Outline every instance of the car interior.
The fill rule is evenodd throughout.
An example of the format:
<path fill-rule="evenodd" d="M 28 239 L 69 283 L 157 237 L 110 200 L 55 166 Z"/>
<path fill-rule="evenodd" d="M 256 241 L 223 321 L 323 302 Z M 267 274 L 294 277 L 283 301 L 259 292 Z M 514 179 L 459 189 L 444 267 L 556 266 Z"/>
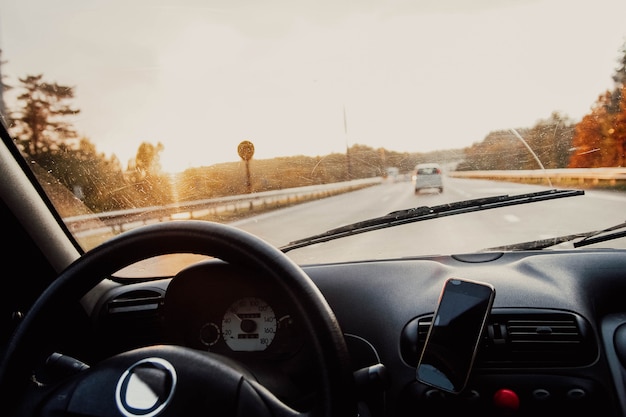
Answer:
<path fill-rule="evenodd" d="M 73 380 L 80 369 L 127 351 L 161 345 L 183 346 L 196 351 L 207 351 L 236 362 L 291 409 L 308 410 L 317 405 L 321 395 L 340 396 L 332 400 L 361 410 L 362 415 L 430 415 L 455 413 L 468 410 L 493 415 L 514 411 L 522 415 L 552 415 L 558 411 L 622 415 L 624 404 L 623 372 L 626 359 L 626 322 L 622 299 L 626 261 L 623 250 L 578 249 L 557 251 L 488 252 L 321 265 L 285 266 L 278 273 L 275 265 L 261 267 L 247 257 L 278 256 L 256 241 L 244 242 L 248 237 L 228 236 L 234 231 L 198 227 L 195 223 L 163 223 L 150 230 L 120 239 L 91 259 L 60 275 L 53 259 L 71 259 L 74 249 L 66 236 L 49 232 L 62 227 L 50 213 L 47 205 L 14 160 L 3 164 L 2 222 L 11 239 L 6 259 L 22 259 L 20 273 L 29 280 L 11 279 L 11 291 L 3 291 L 3 341 L 8 357 L 39 363 L 39 355 L 55 352 L 72 360 L 41 366 L 39 378 L 57 390 L 58 381 Z M 469 382 L 461 394 L 451 394 L 416 381 L 415 373 L 442 284 L 449 277 L 491 282 L 497 293 Z M 217 330 L 233 303 L 245 306 L 248 299 L 273 310 L 276 320 L 269 329 L 274 338 L 266 349 L 224 341 Z M 116 279 L 115 272 L 130 263 L 171 251 L 190 251 L 210 256 L 223 255 L 229 262 L 211 258 L 192 264 L 173 275 L 139 280 Z M 9 337 L 36 304 L 42 290 L 61 281 L 50 301 L 58 310 L 44 304 L 27 337 Z M 50 400 L 46 391 L 27 394 L 47 404 L 43 414 L 61 412 L 67 405 Z M 333 362 L 318 362 L 316 349 L 333 351 Z M 107 382 L 97 375 L 89 377 L 86 386 L 105 387 Z M 307 282 L 303 289 L 283 281 L 292 274 Z M 310 341 L 325 333 L 342 340 L 334 347 L 330 340 Z M 93 414 L 96 410 L 73 408 L 65 412 Z M 304 302 L 306 291 L 318 291 L 312 301 Z M 13 156 L 5 144 L 2 149 L 4 161 Z M 319 385 L 339 384 L 324 388 L 330 392 L 319 394 Z M 321 317 L 306 317 L 316 310 Z M 14 388 L 17 380 L 6 381 Z"/>
<path fill-rule="evenodd" d="M 190 194 L 215 178 L 227 184 L 229 193 L 159 203 L 115 200 L 128 205 L 96 211 L 72 184 L 80 182 L 85 159 L 71 166 L 80 174 L 68 173 L 29 154 L 15 122 L 0 124 L 0 229 L 5 239 L 2 251 L 6 266 L 0 299 L 0 415 L 33 417 L 162 417 L 208 415 L 236 417 L 424 417 L 465 415 L 539 417 L 562 415 L 626 417 L 626 238 L 624 218 L 626 171 L 620 166 L 611 167 L 609 185 L 600 187 L 597 171 L 585 170 L 596 182 L 559 182 L 543 168 L 539 180 L 512 169 L 520 178 L 503 180 L 487 174 L 504 170 L 478 168 L 444 158 L 436 165 L 439 182 L 415 186 L 414 168 L 441 153 L 372 151 L 388 165 L 376 170 L 362 154 L 340 154 L 341 180 L 312 180 L 333 170 L 323 164 L 333 156 L 318 157 L 305 167 L 307 185 L 274 188 L 270 175 L 250 181 L 250 167 L 256 168 L 251 141 L 236 160 L 237 176 L 247 171 L 248 183 L 230 181 L 232 169 L 207 171 L 185 185 Z M 108 177 L 98 177 L 100 187 L 94 195 L 127 187 L 149 195 L 148 180 L 131 177 L 141 171 L 134 166 L 120 174 L 121 188 Z M 278 178 L 303 176 L 292 160 L 270 171 Z M 259 56 L 254 43 L 223 54 Z M 626 118 L 615 117 L 611 136 L 626 132 Z M 290 32 L 280 25 L 265 35 L 271 39 Z M 483 156 L 499 160 L 510 143 Z M 488 149 L 468 143 L 464 155 L 471 162 L 472 151 Z M 338 122 L 340 134 L 347 130 L 345 108 Z M 125 66 L 123 73 L 140 85 L 150 77 L 133 77 Z M 626 110 L 626 87 L 621 87 L 621 114 Z M 217 208 L 235 213 L 215 221 Z M 168 118 L 157 110 L 149 121 Z M 605 144 L 584 153 L 599 155 Z M 391 166 L 391 154 L 404 164 Z M 242 108 L 232 105 L 236 121 Z M 252 33 L 256 22 L 240 32 Z M 144 92 L 144 105 L 154 97 Z M 422 186 L 436 191 L 417 193 Z"/>

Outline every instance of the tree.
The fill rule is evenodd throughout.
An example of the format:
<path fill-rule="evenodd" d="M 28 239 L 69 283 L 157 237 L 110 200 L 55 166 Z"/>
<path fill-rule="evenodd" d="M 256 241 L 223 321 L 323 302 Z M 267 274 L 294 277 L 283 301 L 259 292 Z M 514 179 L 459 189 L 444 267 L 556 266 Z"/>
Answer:
<path fill-rule="evenodd" d="M 622 47 L 621 52 L 622 56 L 612 78 L 615 84 L 615 88 L 611 94 L 611 98 L 607 105 L 610 113 L 618 113 L 621 111 L 620 107 L 620 103 L 623 99 L 622 88 L 626 83 L 626 42 Z"/>
<path fill-rule="evenodd" d="M 164 147 L 159 141 L 156 146 L 146 142 L 142 142 L 139 147 L 135 156 L 133 168 L 138 174 L 140 178 L 144 178 L 149 175 L 156 175 L 161 172 L 160 157 L 160 153 L 163 151 Z"/>
<path fill-rule="evenodd" d="M 66 119 L 70 116 L 78 114 L 79 110 L 71 107 L 69 102 L 74 96 L 73 88 L 55 83 L 42 82 L 43 75 L 34 75 L 19 78 L 20 86 L 25 91 L 16 98 L 22 106 L 16 111 L 11 113 L 11 118 L 14 124 L 12 134 L 21 150 L 36 161 L 39 155 L 61 149 L 61 145 L 76 139 L 77 135 L 72 124 Z"/>
<path fill-rule="evenodd" d="M 134 189 L 136 198 L 135 203 L 138 206 L 161 204 L 167 204 L 172 202 L 171 186 L 169 177 L 161 173 L 160 154 L 165 147 L 160 142 L 156 145 L 146 142 L 142 142 L 139 147 L 135 157 L 128 166 L 128 178 Z"/>
<path fill-rule="evenodd" d="M 622 167 L 626 166 L 626 85 L 623 85 L 621 91 L 620 112 L 616 114 L 615 119 L 613 135 L 615 142 L 617 158 L 616 166 Z"/>
<path fill-rule="evenodd" d="M 482 142 L 475 143 L 465 151 L 465 160 L 456 168 L 459 170 L 512 170 L 527 169 L 532 157 L 528 152 L 523 143 L 519 141 L 512 132 L 504 130 L 490 132 Z M 518 133 L 523 137 L 527 137 L 528 129 L 517 129 Z"/>
<path fill-rule="evenodd" d="M 615 84 L 615 88 L 600 95 L 592 108 L 591 113 L 585 116 L 576 128 L 573 145 L 575 149 L 569 164 L 570 167 L 594 167 L 625 166 L 626 162 L 626 43 L 622 48 L 622 56 L 612 78 Z"/>
<path fill-rule="evenodd" d="M 573 144 L 575 150 L 570 160 L 569 167 L 573 168 L 584 167 L 602 167 L 625 166 L 626 162 L 626 87 L 622 87 L 619 94 L 620 100 L 617 104 L 620 111 L 615 112 L 611 103 L 616 94 L 607 91 L 599 97 L 590 114 L 586 115 L 576 127 Z"/>
<path fill-rule="evenodd" d="M 4 92 L 10 90 L 12 87 L 4 82 L 4 78 L 5 76 L 2 71 L 2 66 L 7 62 L 2 60 L 2 51 L 0 48 L 0 121 L 6 126 L 10 125 L 7 120 L 7 110 L 4 99 Z"/>
<path fill-rule="evenodd" d="M 514 131 L 504 130 L 490 132 L 482 142 L 474 144 L 465 150 L 465 161 L 457 166 L 457 170 L 527 170 L 545 168 L 565 168 L 569 163 L 575 125 L 569 118 L 554 111 L 548 119 L 540 120 L 531 128 L 521 128 Z"/>
<path fill-rule="evenodd" d="M 19 79 L 20 83 L 18 87 L 24 90 L 18 97 L 18 109 L 10 112 L 13 125 L 11 132 L 16 143 L 28 161 L 42 168 L 45 173 L 55 178 L 93 211 L 97 212 L 134 207 L 134 201 L 138 199 L 125 181 L 120 164 L 115 156 L 108 158 L 103 154 L 96 151 L 95 145 L 86 138 L 79 138 L 69 118 L 73 115 L 78 114 L 79 110 L 72 107 L 71 101 L 74 97 L 73 88 L 54 83 L 43 82 L 43 75 L 29 76 Z"/>
<path fill-rule="evenodd" d="M 567 167 L 570 159 L 570 150 L 572 146 L 575 125 L 570 121 L 568 117 L 562 115 L 557 112 L 553 112 L 549 119 L 541 120 L 532 128 L 528 131 L 528 135 L 525 139 L 539 160 L 546 169 Z M 523 169 L 538 169 L 537 162 L 538 161 L 534 160 Z"/>
<path fill-rule="evenodd" d="M 584 116 L 582 120 L 576 125 L 573 143 L 574 151 L 572 155 L 568 167 L 573 168 L 597 167 L 602 166 L 602 158 L 599 152 L 602 148 L 603 128 L 603 124 L 607 118 L 608 108 L 605 104 L 611 100 L 610 93 L 606 92 L 604 95 L 600 95 L 590 114 Z"/>
<path fill-rule="evenodd" d="M 97 152 L 95 145 L 86 138 L 81 138 L 77 146 L 68 147 L 64 145 L 59 152 L 46 153 L 45 157 L 50 162 L 44 162 L 51 172 L 93 211 L 98 212 L 122 209 L 133 207 L 134 196 L 128 188 L 118 159 L 114 156 L 108 158 L 102 153 Z M 45 155 L 41 155 L 39 159 L 43 159 Z"/>

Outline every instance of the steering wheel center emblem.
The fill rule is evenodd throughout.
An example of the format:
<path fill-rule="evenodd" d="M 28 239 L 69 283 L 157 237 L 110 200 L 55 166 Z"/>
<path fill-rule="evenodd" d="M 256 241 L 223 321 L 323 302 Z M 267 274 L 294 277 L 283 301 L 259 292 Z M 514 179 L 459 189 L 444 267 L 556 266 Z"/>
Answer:
<path fill-rule="evenodd" d="M 115 394 L 117 407 L 122 414 L 127 417 L 152 417 L 158 415 L 170 402 L 173 396 L 177 381 L 176 373 L 172 364 L 161 358 L 147 358 L 135 363 L 124 372 L 118 381 Z"/>

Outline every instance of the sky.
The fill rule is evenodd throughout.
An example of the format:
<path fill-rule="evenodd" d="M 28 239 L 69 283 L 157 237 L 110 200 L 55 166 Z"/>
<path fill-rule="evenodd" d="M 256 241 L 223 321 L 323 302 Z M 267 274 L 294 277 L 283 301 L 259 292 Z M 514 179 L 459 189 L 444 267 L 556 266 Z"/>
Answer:
<path fill-rule="evenodd" d="M 358 144 L 400 152 L 426 152 L 438 149 L 459 149 L 480 141 L 492 130 L 530 127 L 557 111 L 575 121 L 587 114 L 600 94 L 614 87 L 612 79 L 626 41 L 625 0 L 386 0 L 254 0 L 177 0 L 168 5 L 167 0 L 0 0 L 0 44 L 5 82 L 16 86 L 18 77 L 43 73 L 45 80 L 73 87 L 79 115 L 73 120 L 76 129 L 106 155 L 115 154 L 123 164 L 134 156 L 141 142 L 163 143 L 162 167 L 169 171 L 238 160 L 237 145 L 245 139 L 255 144 L 255 159 L 295 155 L 323 156 Z"/>

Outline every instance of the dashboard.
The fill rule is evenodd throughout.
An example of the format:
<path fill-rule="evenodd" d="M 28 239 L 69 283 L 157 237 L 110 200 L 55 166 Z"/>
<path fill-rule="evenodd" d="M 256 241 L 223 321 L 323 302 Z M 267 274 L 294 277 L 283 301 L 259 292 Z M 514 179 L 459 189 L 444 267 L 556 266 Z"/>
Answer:
<path fill-rule="evenodd" d="M 598 413 L 605 416 L 626 416 L 626 252 L 604 250 L 576 250 L 471 254 L 408 259 L 304 266 L 305 270 L 327 299 L 343 330 L 363 406 L 371 416 L 437 415 L 471 411 L 493 416 L 515 411 L 519 415 L 553 415 L 557 412 Z M 198 262 L 170 278 L 112 286 L 99 296 L 95 311 L 95 333 L 104 356 L 134 347 L 160 343 L 173 343 L 213 353 L 231 359 L 248 370 L 270 389 L 290 389 L 277 394 L 295 408 L 315 402 L 315 376 L 306 334 L 302 331 L 293 301 L 256 271 L 214 260 Z M 496 297 L 467 390 L 458 395 L 445 393 L 415 381 L 415 370 L 444 280 L 453 277 L 489 282 L 496 288 Z"/>

